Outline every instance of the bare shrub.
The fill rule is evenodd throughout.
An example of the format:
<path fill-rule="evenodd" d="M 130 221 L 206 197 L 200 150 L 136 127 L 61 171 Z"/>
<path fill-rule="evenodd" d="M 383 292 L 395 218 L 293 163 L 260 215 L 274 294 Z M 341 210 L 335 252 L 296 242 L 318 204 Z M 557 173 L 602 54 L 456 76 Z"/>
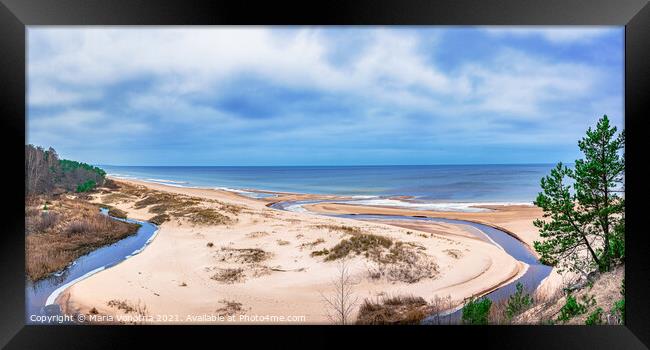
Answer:
<path fill-rule="evenodd" d="M 332 282 L 333 293 L 329 296 L 327 296 L 321 293 L 321 297 L 326 305 L 327 317 L 334 323 L 344 325 L 350 323 L 352 312 L 357 304 L 359 299 L 354 295 L 353 288 L 354 283 L 351 276 L 347 259 L 343 259 L 339 261 L 338 269 L 338 273 L 336 277 Z"/>
<path fill-rule="evenodd" d="M 431 317 L 431 322 L 434 324 L 451 324 L 451 317 L 446 316 L 453 309 L 453 303 L 450 294 L 443 298 L 436 295 L 430 304 L 429 309 L 429 314 Z"/>
<path fill-rule="evenodd" d="M 58 223 L 59 219 L 59 215 L 55 212 L 51 212 L 47 211 L 48 212 L 42 212 L 39 219 L 37 229 L 40 233 L 47 230 L 53 227 Z"/>

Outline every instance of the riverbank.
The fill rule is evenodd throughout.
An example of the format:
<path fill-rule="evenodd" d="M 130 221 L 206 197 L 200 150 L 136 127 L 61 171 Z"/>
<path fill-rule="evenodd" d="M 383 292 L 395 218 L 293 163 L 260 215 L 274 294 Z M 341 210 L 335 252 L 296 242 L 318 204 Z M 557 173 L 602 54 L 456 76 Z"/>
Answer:
<path fill-rule="evenodd" d="M 25 212 L 26 234 L 26 274 L 31 281 L 38 281 L 62 270 L 78 258 L 98 248 L 112 244 L 135 233 L 138 229 L 138 225 L 112 220 L 99 213 L 98 207 L 72 194 L 62 194 L 57 196 L 33 196 L 26 204 Z"/>
<path fill-rule="evenodd" d="M 189 212 L 177 217 L 178 212 L 171 211 L 170 220 L 161 224 L 157 238 L 140 254 L 72 286 L 61 297 L 68 312 L 96 313 L 108 315 L 119 315 L 130 308 L 119 308 L 114 305 L 145 305 L 150 315 L 174 315 L 171 320 L 153 320 L 153 323 L 203 323 L 201 319 L 193 316 L 223 314 L 237 317 L 236 323 L 260 323 L 250 320 L 252 315 L 286 317 L 299 316 L 299 323 L 329 323 L 323 297 L 333 292 L 331 283 L 338 270 L 339 262 L 317 254 L 325 249 L 333 250 L 344 241 L 350 242 L 352 237 L 366 237 L 370 235 L 385 237 L 391 242 L 389 247 L 362 246 L 359 254 L 349 254 L 355 294 L 359 299 L 376 298 L 383 295 L 415 295 L 430 299 L 434 296 L 450 297 L 458 303 L 469 296 L 486 293 L 521 276 L 527 268 L 497 246 L 474 235 L 471 229 L 462 225 L 438 223 L 438 232 L 433 233 L 378 223 L 275 210 L 267 207 L 268 201 L 248 198 L 228 191 L 178 187 L 134 181 L 119 180 L 121 189 L 96 195 L 94 201 L 108 204 L 126 212 L 132 218 L 146 221 L 159 214 L 161 204 L 143 205 L 164 194 L 175 196 L 171 203 L 186 201 L 203 211 L 212 210 L 226 218 L 220 223 L 204 223 L 193 220 L 195 213 Z"/>
<path fill-rule="evenodd" d="M 319 203 L 303 205 L 303 208 L 311 212 L 323 214 L 333 214 L 337 215 L 346 214 L 363 215 L 361 214 L 412 216 L 461 220 L 473 222 L 493 227 L 509 234 L 524 244 L 533 255 L 539 258 L 539 254 L 533 249 L 533 242 L 541 240 L 537 229 L 533 224 L 534 220 L 542 217 L 543 213 L 540 208 L 530 205 L 481 205 L 477 207 L 489 210 L 485 212 L 441 212 L 426 210 L 412 210 L 400 208 L 358 205 L 343 203 Z M 557 291 L 574 279 L 576 275 L 569 272 L 560 275 L 555 267 L 547 278 L 546 277 L 534 292 L 540 298 L 554 297 Z M 427 230 L 427 223 L 411 223 L 400 226 L 416 229 Z"/>

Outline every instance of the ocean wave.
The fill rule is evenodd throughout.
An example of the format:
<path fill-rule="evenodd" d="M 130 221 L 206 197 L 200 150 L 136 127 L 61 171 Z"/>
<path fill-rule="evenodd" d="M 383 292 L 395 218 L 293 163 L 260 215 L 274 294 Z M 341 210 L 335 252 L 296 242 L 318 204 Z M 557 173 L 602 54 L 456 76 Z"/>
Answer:
<path fill-rule="evenodd" d="M 164 183 L 179 184 L 187 184 L 190 182 L 184 181 L 180 181 L 161 179 L 150 178 L 148 179 L 144 179 L 145 181 L 158 182 Z"/>
<path fill-rule="evenodd" d="M 410 202 L 393 199 L 385 199 L 377 198 L 379 199 L 357 200 L 343 202 L 350 204 L 376 206 L 382 206 L 404 208 L 418 210 L 447 211 L 476 212 L 487 212 L 491 211 L 490 209 L 478 207 L 481 206 L 504 205 L 532 205 L 532 203 L 524 202 L 515 203 L 513 202 L 435 202 Z"/>
<path fill-rule="evenodd" d="M 278 195 L 277 194 L 262 192 L 248 191 L 239 189 L 235 189 L 226 187 L 217 187 L 213 189 L 236 193 L 244 196 L 257 199 L 264 198 L 276 197 Z"/>
<path fill-rule="evenodd" d="M 107 173 L 107 176 L 116 177 L 114 178 L 132 179 L 136 179 L 136 177 L 131 175 L 124 174 L 112 173 Z"/>

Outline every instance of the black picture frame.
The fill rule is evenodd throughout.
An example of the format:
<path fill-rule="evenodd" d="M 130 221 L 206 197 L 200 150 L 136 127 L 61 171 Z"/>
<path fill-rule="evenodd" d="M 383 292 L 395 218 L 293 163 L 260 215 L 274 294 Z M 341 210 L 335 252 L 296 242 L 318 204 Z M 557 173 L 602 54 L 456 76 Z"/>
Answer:
<path fill-rule="evenodd" d="M 285 347 L 290 344 L 303 347 L 326 346 L 345 338 L 363 345 L 396 343 L 405 346 L 440 346 L 450 341 L 464 346 L 471 337 L 482 347 L 545 349 L 561 348 L 584 349 L 608 348 L 617 349 L 642 349 L 650 346 L 650 255 L 646 251 L 650 246 L 647 231 L 643 227 L 644 201 L 649 198 L 643 172 L 647 157 L 644 151 L 646 129 L 644 120 L 648 115 L 644 102 L 650 87 L 650 5 L 644 0 L 609 1 L 551 0 L 523 1 L 519 0 L 439 1 L 414 0 L 316 1 L 297 3 L 270 1 L 256 3 L 231 1 L 111 0 L 0 0 L 0 116 L 2 120 L 5 206 L 0 248 L 0 321 L 0 345 L 10 348 L 104 348 L 133 347 L 162 339 L 165 345 L 186 345 L 201 337 L 211 347 L 226 346 L 224 339 L 236 339 L 240 345 L 258 341 L 260 346 Z M 15 169 L 22 169 L 25 137 L 26 109 L 25 103 L 26 85 L 26 26 L 43 25 L 247 25 L 251 24 L 274 25 L 335 24 L 396 25 L 625 25 L 625 96 L 627 229 L 626 234 L 626 326 L 474 326 L 409 327 L 253 326 L 136 326 L 26 326 L 24 318 L 24 192 L 22 175 Z"/>

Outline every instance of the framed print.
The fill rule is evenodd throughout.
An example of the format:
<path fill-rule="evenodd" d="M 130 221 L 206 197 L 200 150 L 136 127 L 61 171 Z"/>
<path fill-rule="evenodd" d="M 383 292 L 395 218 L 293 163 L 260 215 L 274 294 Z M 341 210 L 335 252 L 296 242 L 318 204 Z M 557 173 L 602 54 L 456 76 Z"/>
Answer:
<path fill-rule="evenodd" d="M 132 345 L 147 338 L 229 337 L 304 346 L 310 341 L 332 341 L 343 334 L 381 344 L 387 339 L 461 339 L 467 333 L 493 347 L 647 348 L 647 240 L 642 223 L 646 187 L 643 181 L 643 104 L 649 75 L 647 47 L 650 10 L 644 1 L 596 2 L 585 8 L 581 2 L 364 2 L 302 5 L 266 4 L 247 10 L 233 3 L 30 1 L 2 1 L 2 73 L 8 176 L 25 161 L 24 179 L 6 180 L 7 228 L 3 244 L 4 343 L 10 348 Z"/>

